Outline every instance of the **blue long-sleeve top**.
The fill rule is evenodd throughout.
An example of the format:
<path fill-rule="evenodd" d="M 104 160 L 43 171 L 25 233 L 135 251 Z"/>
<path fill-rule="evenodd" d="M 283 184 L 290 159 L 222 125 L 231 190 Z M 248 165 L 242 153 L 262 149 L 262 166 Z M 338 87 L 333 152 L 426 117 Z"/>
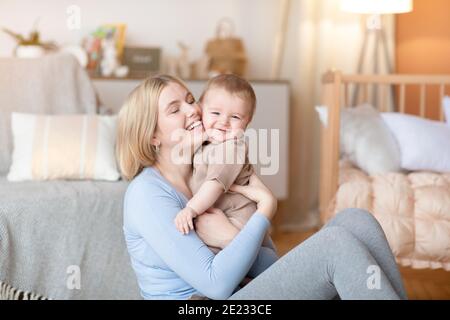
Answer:
<path fill-rule="evenodd" d="M 245 276 L 255 277 L 266 269 L 278 259 L 273 243 L 267 247 L 261 247 L 262 241 L 269 226 L 269 220 L 263 215 L 256 212 L 233 240 L 222 250 L 216 256 L 200 239 L 193 230 L 187 235 L 183 235 L 175 228 L 174 219 L 177 214 L 186 204 L 188 200 L 182 193 L 177 191 L 154 167 L 148 167 L 132 180 L 127 189 L 124 201 L 124 224 L 123 228 L 132 266 L 136 274 L 141 293 L 144 299 L 187 299 L 193 295 L 199 295 L 214 299 L 226 299 L 237 290 L 239 284 Z"/>

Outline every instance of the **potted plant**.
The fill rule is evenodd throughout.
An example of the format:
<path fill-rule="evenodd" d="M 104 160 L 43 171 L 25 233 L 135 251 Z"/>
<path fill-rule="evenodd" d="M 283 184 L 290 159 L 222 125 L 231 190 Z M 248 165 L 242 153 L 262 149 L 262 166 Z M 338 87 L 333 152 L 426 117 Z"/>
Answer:
<path fill-rule="evenodd" d="M 56 49 L 56 45 L 50 42 L 42 42 L 40 39 L 40 34 L 34 26 L 28 37 L 21 35 L 3 27 L 3 31 L 11 36 L 16 40 L 17 44 L 14 50 L 14 56 L 22 58 L 32 58 L 39 57 L 45 54 L 46 50 L 52 50 Z"/>

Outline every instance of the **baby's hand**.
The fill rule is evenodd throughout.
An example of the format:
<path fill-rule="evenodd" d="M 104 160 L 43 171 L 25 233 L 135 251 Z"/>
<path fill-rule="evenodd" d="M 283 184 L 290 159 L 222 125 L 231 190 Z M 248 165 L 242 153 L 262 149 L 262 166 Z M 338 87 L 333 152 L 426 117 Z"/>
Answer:
<path fill-rule="evenodd" d="M 177 215 L 174 220 L 177 230 L 181 232 L 183 234 L 187 234 L 192 230 L 194 229 L 193 219 L 199 215 L 190 207 L 186 207 L 180 211 Z"/>

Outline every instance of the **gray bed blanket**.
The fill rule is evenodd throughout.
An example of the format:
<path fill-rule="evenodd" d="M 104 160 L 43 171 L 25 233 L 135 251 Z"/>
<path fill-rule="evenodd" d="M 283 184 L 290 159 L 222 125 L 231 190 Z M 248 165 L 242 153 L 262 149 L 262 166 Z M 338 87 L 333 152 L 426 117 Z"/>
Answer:
<path fill-rule="evenodd" d="M 139 290 L 126 248 L 122 228 L 122 202 L 127 183 L 123 181 L 115 182 L 73 181 L 23 182 L 8 182 L 4 176 L 0 176 L 0 280 L 20 290 L 33 292 L 51 299 L 140 299 Z M 80 278 L 76 278 L 79 271 Z"/>

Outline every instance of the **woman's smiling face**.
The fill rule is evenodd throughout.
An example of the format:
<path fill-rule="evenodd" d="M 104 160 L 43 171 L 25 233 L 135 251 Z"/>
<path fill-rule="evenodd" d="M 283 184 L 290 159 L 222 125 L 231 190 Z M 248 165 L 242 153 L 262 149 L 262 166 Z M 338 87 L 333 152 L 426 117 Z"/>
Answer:
<path fill-rule="evenodd" d="M 179 147 L 184 148 L 197 147 L 198 141 L 205 134 L 201 122 L 201 110 L 191 92 L 177 83 L 171 82 L 162 90 L 159 98 L 158 109 L 158 118 L 155 136 L 161 144 L 161 148 L 172 149 L 175 145 L 180 144 Z"/>

